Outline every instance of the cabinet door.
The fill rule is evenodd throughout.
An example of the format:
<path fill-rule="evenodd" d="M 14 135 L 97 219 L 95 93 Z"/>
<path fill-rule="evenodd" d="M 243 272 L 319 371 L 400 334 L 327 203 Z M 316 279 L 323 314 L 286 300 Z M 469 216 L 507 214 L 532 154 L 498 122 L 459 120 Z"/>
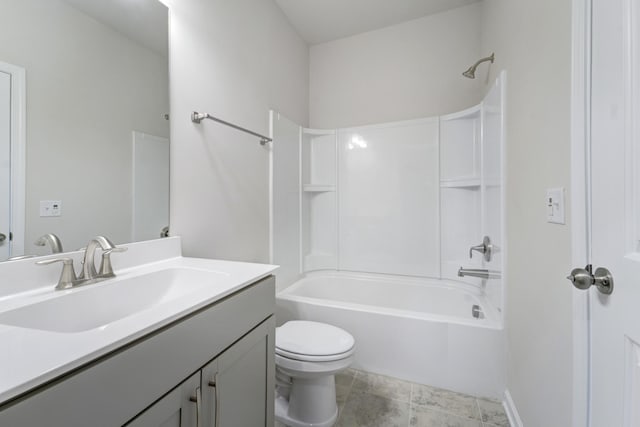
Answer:
<path fill-rule="evenodd" d="M 204 407 L 203 412 L 204 427 L 273 427 L 275 364 L 274 358 L 275 334 L 275 320 L 272 316 L 234 344 L 202 370 L 202 383 Z"/>
<path fill-rule="evenodd" d="M 181 384 L 140 414 L 135 418 L 126 424 L 127 427 L 196 427 L 197 423 L 197 403 L 195 402 L 200 385 L 200 371 Z"/>

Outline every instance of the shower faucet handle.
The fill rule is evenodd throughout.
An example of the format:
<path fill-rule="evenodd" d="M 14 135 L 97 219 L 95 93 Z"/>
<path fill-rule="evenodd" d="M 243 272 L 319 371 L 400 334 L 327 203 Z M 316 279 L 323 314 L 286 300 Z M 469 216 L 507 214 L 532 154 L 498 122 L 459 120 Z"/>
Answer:
<path fill-rule="evenodd" d="M 489 237 L 490 236 L 484 236 L 483 241 L 480 245 L 472 246 L 469 250 L 469 258 L 472 258 L 474 250 L 484 255 L 484 260 L 488 262 L 491 261 L 491 257 L 493 249 L 493 246 Z"/>

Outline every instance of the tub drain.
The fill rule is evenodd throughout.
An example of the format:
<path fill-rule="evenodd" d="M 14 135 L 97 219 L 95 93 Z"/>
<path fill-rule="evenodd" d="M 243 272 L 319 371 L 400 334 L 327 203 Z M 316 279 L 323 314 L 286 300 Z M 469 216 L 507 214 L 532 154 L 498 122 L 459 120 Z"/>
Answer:
<path fill-rule="evenodd" d="M 472 316 L 477 319 L 482 319 L 484 318 L 484 314 L 481 309 L 479 305 L 475 304 L 473 305 L 472 306 Z"/>

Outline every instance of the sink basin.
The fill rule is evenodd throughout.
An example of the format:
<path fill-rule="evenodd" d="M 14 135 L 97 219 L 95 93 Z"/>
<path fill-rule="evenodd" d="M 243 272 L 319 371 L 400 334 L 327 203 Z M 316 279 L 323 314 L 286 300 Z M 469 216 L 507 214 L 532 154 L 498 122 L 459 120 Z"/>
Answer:
<path fill-rule="evenodd" d="M 169 268 L 150 273 L 99 285 L 91 285 L 42 302 L 36 303 L 12 310 L 0 313 L 0 324 L 64 333 L 73 333 L 86 331 L 102 327 L 111 323 L 147 309 L 192 293 L 209 286 L 215 285 L 215 280 L 221 278 L 225 273 L 187 268 Z"/>

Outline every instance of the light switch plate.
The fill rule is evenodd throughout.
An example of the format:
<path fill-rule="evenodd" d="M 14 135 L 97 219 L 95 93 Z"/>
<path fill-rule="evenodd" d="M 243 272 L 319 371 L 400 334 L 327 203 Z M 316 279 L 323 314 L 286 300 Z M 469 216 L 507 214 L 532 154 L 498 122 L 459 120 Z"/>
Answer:
<path fill-rule="evenodd" d="M 564 194 L 565 192 L 564 188 L 554 188 L 550 189 L 547 189 L 546 198 L 546 202 L 547 222 L 552 223 L 561 224 L 565 224 L 565 198 Z"/>
<path fill-rule="evenodd" d="M 61 216 L 61 201 L 43 200 L 45 201 L 40 201 L 40 217 L 54 217 Z"/>

